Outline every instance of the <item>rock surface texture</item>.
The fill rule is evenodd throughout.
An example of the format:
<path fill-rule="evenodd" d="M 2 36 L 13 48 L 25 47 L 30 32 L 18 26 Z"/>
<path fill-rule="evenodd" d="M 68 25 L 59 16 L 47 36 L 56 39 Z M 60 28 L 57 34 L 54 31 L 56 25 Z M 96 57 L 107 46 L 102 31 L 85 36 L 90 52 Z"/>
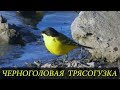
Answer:
<path fill-rule="evenodd" d="M 100 58 L 105 59 L 109 62 L 114 62 L 118 60 L 120 60 L 120 12 L 118 11 L 81 11 L 74 21 L 71 26 L 71 30 L 73 38 L 74 39 L 80 43 L 80 44 L 92 47 L 95 49 L 89 50 L 92 56 L 91 59 L 96 59 Z"/>
<path fill-rule="evenodd" d="M 12 39 L 16 40 L 14 42 L 17 40 L 18 37 L 20 40 L 20 35 L 19 34 L 15 29 L 11 28 L 13 26 L 9 24 L 8 24 L 6 19 L 2 16 L 0 16 L 0 44 L 3 43 L 13 43 L 13 40 Z"/>

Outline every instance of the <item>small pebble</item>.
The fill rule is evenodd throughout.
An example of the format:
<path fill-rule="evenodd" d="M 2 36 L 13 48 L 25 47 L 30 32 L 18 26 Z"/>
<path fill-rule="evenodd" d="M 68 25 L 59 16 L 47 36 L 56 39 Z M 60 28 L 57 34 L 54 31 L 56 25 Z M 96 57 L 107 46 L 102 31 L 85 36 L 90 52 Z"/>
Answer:
<path fill-rule="evenodd" d="M 93 68 L 95 67 L 95 62 L 91 62 L 86 64 Z"/>
<path fill-rule="evenodd" d="M 51 64 L 47 63 L 43 65 L 42 64 L 41 68 L 51 68 Z"/>
<path fill-rule="evenodd" d="M 38 66 L 39 68 L 41 64 L 40 61 L 34 61 L 34 64 Z"/>

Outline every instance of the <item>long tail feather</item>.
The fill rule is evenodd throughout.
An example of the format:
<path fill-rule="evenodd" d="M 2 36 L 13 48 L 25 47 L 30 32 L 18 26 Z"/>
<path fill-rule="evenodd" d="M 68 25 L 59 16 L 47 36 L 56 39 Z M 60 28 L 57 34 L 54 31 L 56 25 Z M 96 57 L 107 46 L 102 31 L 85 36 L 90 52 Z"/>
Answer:
<path fill-rule="evenodd" d="M 81 47 L 87 48 L 90 49 L 94 49 L 94 48 L 82 45 L 78 45 Z"/>

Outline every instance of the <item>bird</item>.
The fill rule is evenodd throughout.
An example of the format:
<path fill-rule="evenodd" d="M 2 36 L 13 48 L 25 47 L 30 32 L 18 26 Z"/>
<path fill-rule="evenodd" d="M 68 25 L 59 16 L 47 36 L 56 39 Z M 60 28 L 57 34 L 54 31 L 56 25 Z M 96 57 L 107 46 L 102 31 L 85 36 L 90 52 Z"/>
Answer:
<path fill-rule="evenodd" d="M 44 43 L 49 52 L 55 55 L 62 56 L 60 55 L 65 55 L 67 60 L 68 56 L 69 52 L 70 52 L 75 49 L 78 48 L 83 48 L 94 49 L 92 47 L 88 47 L 88 46 L 81 45 L 77 43 L 76 42 L 65 35 L 59 32 L 53 28 L 51 27 L 49 27 L 47 28 L 41 32 L 41 34 L 43 38 Z"/>

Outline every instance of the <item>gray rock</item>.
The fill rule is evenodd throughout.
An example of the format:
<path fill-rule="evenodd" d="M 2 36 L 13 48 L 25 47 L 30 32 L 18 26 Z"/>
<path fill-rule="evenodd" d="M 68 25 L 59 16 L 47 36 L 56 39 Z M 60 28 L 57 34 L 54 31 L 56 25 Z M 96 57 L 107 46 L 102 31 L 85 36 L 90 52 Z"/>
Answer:
<path fill-rule="evenodd" d="M 1 15 L 0 17 L 2 17 L 0 19 L 1 23 L 6 23 L 7 21 L 8 20 Z"/>
<path fill-rule="evenodd" d="M 66 63 L 66 68 L 89 68 L 92 67 L 88 65 L 84 63 L 84 64 L 79 61 L 81 60 L 73 60 Z"/>
<path fill-rule="evenodd" d="M 38 66 L 36 67 L 40 67 L 41 66 L 41 62 L 39 61 L 34 61 L 34 64 Z"/>
<path fill-rule="evenodd" d="M 84 45 L 89 46 L 95 48 L 87 51 L 90 52 L 92 56 L 91 59 L 104 58 L 109 62 L 113 62 L 119 59 L 120 59 L 120 12 L 118 11 L 81 11 L 74 21 L 71 26 L 71 30 L 73 38 L 81 44 Z"/>
<path fill-rule="evenodd" d="M 18 41 L 18 39 L 21 40 L 20 34 L 14 29 L 12 29 L 12 25 L 8 24 L 6 20 L 5 22 L 5 18 L 1 16 L 0 19 L 1 20 L 0 23 L 0 44 L 3 43 L 10 43 L 10 44 L 15 42 L 18 43 L 15 41 Z M 13 41 L 13 39 L 14 39 L 14 40 Z"/>
<path fill-rule="evenodd" d="M 0 16 L 0 44 L 17 44 L 24 45 L 28 42 L 31 42 L 36 40 L 36 39 L 35 35 L 30 32 L 30 31 L 25 28 L 21 27 L 19 27 L 13 24 L 12 26 L 11 24 L 7 23 L 7 20 L 2 16 Z"/>
<path fill-rule="evenodd" d="M 41 68 L 57 68 L 57 65 L 52 65 L 51 63 L 47 63 L 43 65 L 42 64 Z"/>
<path fill-rule="evenodd" d="M 79 63 L 81 63 L 77 60 L 73 60 L 71 63 L 71 66 L 75 68 L 77 68 Z"/>
<path fill-rule="evenodd" d="M 28 68 L 37 68 L 38 66 L 36 64 L 32 63 L 25 62 L 25 64 L 27 67 Z"/>

